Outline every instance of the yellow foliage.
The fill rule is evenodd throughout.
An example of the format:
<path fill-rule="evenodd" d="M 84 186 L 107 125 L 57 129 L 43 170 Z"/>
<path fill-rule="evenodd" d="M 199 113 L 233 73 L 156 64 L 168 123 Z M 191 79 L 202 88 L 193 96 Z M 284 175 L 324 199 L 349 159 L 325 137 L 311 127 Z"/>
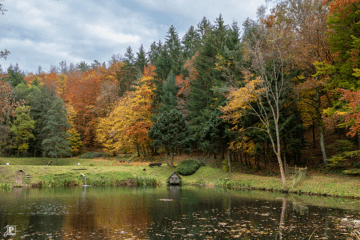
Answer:
<path fill-rule="evenodd" d="M 245 78 L 247 83 L 244 87 L 237 89 L 233 87 L 227 97 L 229 100 L 225 106 L 220 108 L 221 111 L 224 112 L 223 119 L 231 121 L 236 126 L 240 121 L 241 116 L 249 109 L 251 108 L 251 103 L 256 102 L 261 102 L 261 96 L 264 92 L 265 88 L 261 87 L 263 81 L 260 76 L 256 77 L 253 81 L 248 79 L 255 77 L 253 76 L 255 75 L 244 72 Z"/>
<path fill-rule="evenodd" d="M 140 80 L 141 85 L 136 87 L 134 91 L 125 93 L 109 116 L 100 119 L 97 129 L 97 140 L 111 153 L 117 153 L 121 152 L 125 149 L 134 149 L 135 143 L 145 145 L 150 143 L 151 140 L 148 137 L 147 132 L 152 125 L 151 119 L 153 110 L 151 106 L 154 95 L 155 85 L 153 81 L 155 67 L 150 66 L 144 70 L 144 76 Z"/>

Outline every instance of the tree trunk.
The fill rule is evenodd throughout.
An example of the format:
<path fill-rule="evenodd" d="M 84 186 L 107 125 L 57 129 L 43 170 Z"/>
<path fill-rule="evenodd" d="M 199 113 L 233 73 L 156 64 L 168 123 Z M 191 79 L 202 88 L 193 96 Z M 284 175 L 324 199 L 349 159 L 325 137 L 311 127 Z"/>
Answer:
<path fill-rule="evenodd" d="M 326 169 L 327 167 L 327 157 L 324 140 L 324 131 L 323 124 L 321 119 L 320 104 L 320 95 L 318 87 L 316 90 L 316 112 L 317 120 L 320 136 L 320 144 L 323 157 L 324 165 Z"/>
<path fill-rule="evenodd" d="M 224 159 L 225 158 L 224 153 L 224 148 L 221 146 L 220 145 L 221 151 L 221 159 Z M 360 136 L 360 135 L 359 134 L 359 136 Z M 359 139 L 360 139 L 360 138 L 359 137 Z"/>
<path fill-rule="evenodd" d="M 266 149 L 267 154 L 266 152 L 268 162 L 269 164 L 269 170 L 272 175 L 271 161 L 271 158 L 269 157 L 270 151 L 269 147 L 269 143 L 267 141 L 267 151 Z"/>
<path fill-rule="evenodd" d="M 140 157 L 139 146 L 137 142 L 136 145 L 136 149 L 138 156 L 139 157 Z"/>
<path fill-rule="evenodd" d="M 284 170 L 283 163 L 281 157 L 281 151 L 280 138 L 278 122 L 278 118 L 275 122 L 276 138 L 276 145 L 277 149 L 276 150 L 274 142 L 273 144 L 273 149 L 277 157 L 280 170 L 281 175 L 281 179 L 283 184 L 284 191 L 286 188 L 286 183 Z"/>
<path fill-rule="evenodd" d="M 55 149 L 56 160 L 55 161 L 56 165 L 58 165 L 57 158 L 57 149 Z"/>
<path fill-rule="evenodd" d="M 313 118 L 312 132 L 313 134 L 313 148 L 316 149 L 316 145 L 315 140 L 316 142 L 315 135 L 315 122 Z"/>
<path fill-rule="evenodd" d="M 231 169 L 230 154 L 231 154 L 229 149 L 227 149 L 227 156 L 229 171 L 229 173 L 231 173 Z"/>
<path fill-rule="evenodd" d="M 171 162 L 170 163 L 171 167 L 173 167 L 174 157 L 175 152 L 173 151 L 171 151 L 170 155 L 171 153 Z"/>
<path fill-rule="evenodd" d="M 167 147 L 165 147 L 165 157 L 167 166 L 169 166 L 168 157 L 168 153 L 169 151 Z"/>

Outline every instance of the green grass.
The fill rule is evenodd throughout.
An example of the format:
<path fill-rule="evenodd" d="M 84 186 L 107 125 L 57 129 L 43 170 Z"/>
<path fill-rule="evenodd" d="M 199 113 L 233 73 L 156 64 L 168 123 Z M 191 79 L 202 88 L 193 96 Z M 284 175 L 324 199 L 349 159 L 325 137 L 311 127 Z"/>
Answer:
<path fill-rule="evenodd" d="M 22 186 L 31 186 L 41 182 L 42 187 L 48 187 L 74 185 L 80 185 L 84 184 L 84 179 L 81 175 L 81 172 L 87 176 L 87 184 L 92 185 L 115 185 L 126 184 L 143 185 L 166 184 L 168 178 L 172 172 L 177 169 L 164 166 L 151 168 L 147 166 L 138 166 L 130 165 L 112 166 L 116 160 L 103 160 L 103 161 L 84 159 L 59 159 L 59 166 L 52 165 L 45 167 L 49 159 L 45 158 L 0 158 L 0 188 L 7 189 L 16 185 L 15 173 L 21 170 L 26 174 L 30 174 L 30 179 L 23 182 Z M 239 172 L 227 173 L 221 169 L 204 166 L 198 169 L 195 174 L 187 176 L 181 176 L 183 185 L 198 184 L 221 187 L 240 188 L 263 189 L 277 191 L 282 191 L 282 184 L 279 176 L 263 176 L 241 173 Z M 297 193 L 327 195 L 343 197 L 355 197 L 360 198 L 360 183 L 359 179 L 355 177 L 337 176 L 313 175 L 301 181 L 292 188 L 292 181 L 289 177 L 287 180 L 288 191 Z M 7 162 L 11 164 L 8 166 L 3 164 Z M 80 162 L 80 167 L 76 164 Z M 133 182 L 128 182 L 130 178 Z M 226 181 L 225 178 L 231 178 Z"/>

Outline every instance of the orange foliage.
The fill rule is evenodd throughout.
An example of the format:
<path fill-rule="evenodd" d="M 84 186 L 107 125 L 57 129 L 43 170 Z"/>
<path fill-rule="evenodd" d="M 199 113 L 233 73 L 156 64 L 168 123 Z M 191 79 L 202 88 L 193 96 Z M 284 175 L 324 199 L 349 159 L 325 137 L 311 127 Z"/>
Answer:
<path fill-rule="evenodd" d="M 340 89 L 337 91 L 343 93 L 343 97 L 339 100 L 349 102 L 350 111 L 348 111 L 345 115 L 345 121 L 346 125 L 350 126 L 350 130 L 347 134 L 353 137 L 357 134 L 359 134 L 360 132 L 360 113 L 359 109 L 360 103 L 360 90 L 356 91 L 347 90 L 343 89 Z"/>
<path fill-rule="evenodd" d="M 74 108 L 77 113 L 74 122 L 76 125 L 76 130 L 81 134 L 84 145 L 88 147 L 94 147 L 96 142 L 95 137 L 95 127 L 97 120 L 97 113 L 95 110 L 96 100 L 99 94 L 100 88 L 101 83 L 99 74 L 93 70 L 89 70 L 78 77 L 75 75 L 69 78 L 70 83 L 66 86 L 67 99 Z"/>

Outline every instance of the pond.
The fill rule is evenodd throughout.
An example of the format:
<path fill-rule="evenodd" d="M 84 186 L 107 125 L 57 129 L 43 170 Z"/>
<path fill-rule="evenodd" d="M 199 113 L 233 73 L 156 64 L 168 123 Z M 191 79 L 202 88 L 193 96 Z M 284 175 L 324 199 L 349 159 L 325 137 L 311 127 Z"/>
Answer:
<path fill-rule="evenodd" d="M 268 192 L 184 186 L 166 187 L 152 188 L 102 187 L 83 187 L 40 189 L 18 189 L 0 192 L 0 239 L 137 239 L 223 239 L 227 238 L 238 239 L 308 239 L 312 234 L 312 239 L 347 239 L 350 235 L 350 228 L 339 223 L 341 219 L 360 219 L 360 201 L 349 199 L 343 199 L 280 194 Z M 16 235 L 5 237 L 8 225 L 16 227 L 16 232 L 9 230 Z"/>

